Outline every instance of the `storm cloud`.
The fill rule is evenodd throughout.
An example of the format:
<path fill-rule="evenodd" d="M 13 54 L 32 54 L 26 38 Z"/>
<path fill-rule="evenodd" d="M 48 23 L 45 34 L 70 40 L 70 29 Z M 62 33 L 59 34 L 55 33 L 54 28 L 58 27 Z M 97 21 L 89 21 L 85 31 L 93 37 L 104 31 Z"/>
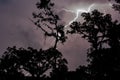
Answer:
<path fill-rule="evenodd" d="M 30 17 L 32 20 L 32 12 L 36 11 L 36 7 L 35 5 L 38 0 L 0 0 L 0 50 L 1 54 L 5 51 L 8 46 L 26 47 L 30 46 L 38 49 L 41 48 L 46 48 L 52 45 L 52 44 L 48 42 L 51 42 L 52 40 L 48 38 L 47 39 L 45 44 L 45 39 L 43 35 L 41 30 L 36 27 L 29 19 Z M 90 5 L 94 3 L 97 5 L 92 8 L 94 9 L 98 9 L 101 11 L 108 13 L 112 13 L 114 19 L 120 18 L 120 16 L 118 16 L 117 12 L 115 12 L 112 8 L 108 7 L 108 0 L 53 0 L 51 1 L 55 2 L 55 7 L 57 11 L 58 9 L 58 13 L 62 20 L 63 25 L 64 24 L 68 24 L 68 22 L 72 20 L 75 16 L 75 14 L 64 11 L 63 8 L 72 10 L 76 8 L 84 7 L 86 8 Z M 86 51 L 89 47 L 89 43 L 85 40 L 79 37 L 81 36 L 77 35 L 71 35 L 63 46 L 61 43 L 58 47 L 58 48 L 63 54 L 66 59 L 67 57 L 67 59 L 69 63 L 69 67 L 70 69 L 74 69 L 77 67 L 81 64 L 85 65 L 87 63 L 86 60 Z"/>

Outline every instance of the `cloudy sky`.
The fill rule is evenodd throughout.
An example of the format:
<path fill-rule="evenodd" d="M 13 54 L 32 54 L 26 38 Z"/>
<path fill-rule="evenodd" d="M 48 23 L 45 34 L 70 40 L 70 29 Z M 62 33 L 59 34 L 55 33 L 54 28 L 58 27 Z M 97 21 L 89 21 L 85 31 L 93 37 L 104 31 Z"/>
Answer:
<path fill-rule="evenodd" d="M 51 39 L 47 39 L 45 43 L 45 39 L 40 29 L 39 29 L 28 19 L 31 18 L 32 18 L 32 12 L 36 11 L 36 7 L 35 5 L 38 0 L 0 0 L 0 52 L 1 52 L 0 54 L 2 54 L 8 46 L 14 46 L 16 45 L 18 47 L 25 47 L 25 48 L 29 46 L 36 48 L 45 48 L 53 44 L 48 42 Z M 120 17 L 117 12 L 114 11 L 107 0 L 53 0 L 53 2 L 55 2 L 56 9 L 58 10 L 61 18 L 63 22 L 67 25 L 70 21 L 74 19 L 76 15 L 75 13 L 68 12 L 62 9 L 66 9 L 71 10 L 75 12 L 76 9 L 84 9 L 86 10 L 91 4 L 95 4 L 91 9 L 91 10 L 98 9 L 102 12 L 107 13 L 111 13 L 113 18 L 116 19 L 120 19 Z M 63 45 L 59 45 L 58 47 L 61 52 L 63 52 L 64 57 L 68 59 L 70 69 L 74 69 L 80 65 L 78 64 L 86 64 L 86 50 L 89 46 L 89 44 L 84 40 L 79 37 L 81 36 L 75 35 L 71 35 L 73 36 L 69 36 L 69 38 L 65 44 Z M 81 19 L 80 14 L 78 19 Z"/>

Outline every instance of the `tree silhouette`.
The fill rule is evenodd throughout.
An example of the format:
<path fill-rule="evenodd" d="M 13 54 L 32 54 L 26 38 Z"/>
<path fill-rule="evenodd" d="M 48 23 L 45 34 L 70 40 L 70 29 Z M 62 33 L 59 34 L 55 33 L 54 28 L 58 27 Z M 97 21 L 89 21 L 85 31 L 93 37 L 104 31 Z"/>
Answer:
<path fill-rule="evenodd" d="M 60 21 L 60 19 L 58 15 L 57 16 L 57 12 L 55 12 L 54 7 L 54 3 L 51 2 L 51 0 L 39 0 L 41 1 L 37 2 L 36 6 L 37 6 L 39 12 L 38 13 L 34 12 L 33 11 L 33 15 L 34 21 L 32 20 L 33 23 L 43 31 L 45 36 L 53 37 L 55 40 L 54 48 L 58 47 L 57 46 L 57 43 L 60 42 L 64 43 L 65 42 L 67 37 L 65 36 L 64 29 L 64 25 L 59 23 Z"/>
<path fill-rule="evenodd" d="M 33 16 L 34 20 L 30 19 L 34 24 L 44 32 L 44 36 L 47 37 L 53 37 L 55 41 L 52 47 L 49 48 L 45 50 L 42 49 L 38 50 L 31 47 L 26 48 L 28 49 L 22 48 L 18 48 L 18 50 L 15 46 L 13 47 L 8 47 L 6 52 L 4 53 L 0 59 L 0 80 L 6 80 L 10 79 L 17 80 L 119 80 L 120 78 L 120 28 L 120 24 L 117 20 L 113 21 L 110 14 L 104 14 L 100 12 L 97 10 L 95 10 L 90 13 L 82 13 L 82 16 L 84 20 L 83 23 L 77 22 L 73 22 L 70 26 L 70 30 L 66 32 L 72 34 L 79 34 L 91 44 L 89 49 L 87 53 L 88 61 L 89 64 L 86 66 L 78 66 L 80 67 L 75 70 L 77 71 L 68 71 L 67 63 L 67 59 L 63 58 L 62 54 L 57 48 L 57 46 L 59 42 L 63 43 L 66 41 L 67 37 L 65 32 L 64 31 L 64 25 L 59 23 L 61 21 L 54 9 L 54 3 L 51 2 L 51 0 L 39 0 L 36 5 L 38 10 L 39 11 L 33 12 Z M 51 76 L 46 76 L 47 72 L 49 72 Z M 119 3 L 119 0 L 116 0 L 117 3 Z"/>
<path fill-rule="evenodd" d="M 87 66 L 78 66 L 80 67 L 76 69 L 76 74 L 77 80 L 90 80 L 91 78 L 89 72 L 90 74 L 89 69 Z"/>
<path fill-rule="evenodd" d="M 84 19 L 84 21 L 83 23 L 77 22 L 75 22 L 70 25 L 71 29 L 71 30 L 67 32 L 72 34 L 76 33 L 82 35 L 82 37 L 86 39 L 91 45 L 90 49 L 88 49 L 88 59 L 89 63 L 88 67 L 89 71 L 88 71 L 91 77 L 89 80 L 111 80 L 120 79 L 119 75 L 120 73 L 120 25 L 117 20 L 115 21 L 113 21 L 110 14 L 105 14 L 101 13 L 97 10 L 95 10 L 91 12 L 93 13 L 83 13 L 82 15 Z"/>
<path fill-rule="evenodd" d="M 120 1 L 119 0 L 115 0 L 113 1 L 117 2 L 112 5 L 113 9 L 114 9 L 120 13 Z"/>
<path fill-rule="evenodd" d="M 64 25 L 59 23 L 60 22 L 60 18 L 57 14 L 57 12 L 55 12 L 54 7 L 54 3 L 51 2 L 51 0 L 40 0 L 39 3 L 38 1 L 36 5 L 38 10 L 37 14 L 36 12 L 33 12 L 33 16 L 34 20 L 32 20 L 33 23 L 44 32 L 45 37 L 53 37 L 55 40 L 53 47 L 55 49 L 57 48 L 57 44 L 60 42 L 63 43 L 65 42 L 67 38 L 64 31 Z M 56 74 L 60 71 L 59 70 L 57 67 L 58 63 L 57 65 L 56 59 L 54 59 L 55 61 L 54 66 L 54 70 L 53 70 Z M 60 68 L 60 69 L 64 66 L 65 69 L 66 68 L 67 70 L 67 67 L 65 66 L 62 64 L 62 63 L 58 65 L 62 66 L 58 68 Z M 54 55 L 54 58 L 56 58 L 56 55 Z"/>
<path fill-rule="evenodd" d="M 17 78 L 19 77 L 20 79 L 22 78 L 29 77 L 37 79 L 41 79 L 45 77 L 45 72 L 49 70 L 49 69 L 53 70 L 54 68 L 54 64 L 57 63 L 57 68 L 64 66 L 68 67 L 66 66 L 67 62 L 66 59 L 62 58 L 62 54 L 57 50 L 53 48 L 48 48 L 50 49 L 44 50 L 40 49 L 39 51 L 30 47 L 27 49 L 22 48 L 16 49 L 16 47 L 11 48 L 9 47 L 0 60 L 0 76 L 3 76 L 3 78 L 8 78 L 8 79 L 12 77 L 17 79 L 18 80 Z M 53 57 L 56 56 L 56 58 Z M 56 61 L 56 62 L 53 61 L 57 60 Z"/>
<path fill-rule="evenodd" d="M 18 79 L 18 76 L 20 80 L 21 78 L 28 79 L 47 79 L 47 77 L 45 75 L 45 73 L 49 70 L 51 70 L 50 76 L 54 79 L 58 78 L 54 76 L 62 75 L 63 78 L 68 69 L 67 68 L 67 63 L 66 59 L 63 58 L 61 52 L 60 53 L 57 49 L 57 43 L 60 42 L 64 43 L 67 37 L 65 36 L 64 29 L 64 25 L 60 24 L 59 23 L 60 19 L 59 17 L 53 9 L 54 7 L 54 3 L 51 2 L 51 0 L 39 0 L 36 5 L 38 9 L 38 13 L 35 13 L 34 11 L 33 16 L 34 20 L 29 19 L 33 22 L 33 23 L 43 31 L 45 36 L 53 37 L 55 40 L 55 44 L 50 48 L 46 50 L 44 50 L 40 49 L 39 51 L 30 47 L 27 49 L 21 48 L 17 49 L 16 47 L 11 48 L 9 47 L 0 60 L 0 78 L 4 80 L 9 79 L 13 78 L 11 77 Z"/>
<path fill-rule="evenodd" d="M 88 73 L 88 67 L 84 66 L 78 66 L 80 67 L 75 70 L 77 71 L 69 71 L 67 74 L 67 80 L 90 80 L 90 75 Z"/>

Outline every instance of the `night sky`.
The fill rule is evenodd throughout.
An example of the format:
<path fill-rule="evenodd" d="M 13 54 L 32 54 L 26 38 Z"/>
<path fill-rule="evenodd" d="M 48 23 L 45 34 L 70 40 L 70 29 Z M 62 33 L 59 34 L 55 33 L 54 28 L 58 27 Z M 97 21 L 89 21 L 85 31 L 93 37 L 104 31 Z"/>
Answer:
<path fill-rule="evenodd" d="M 46 42 L 45 39 L 40 29 L 35 26 L 29 19 L 30 17 L 32 20 L 32 12 L 36 11 L 36 7 L 35 5 L 38 0 L 0 0 L 0 50 L 1 54 L 5 51 L 8 46 L 12 47 L 13 46 L 21 47 L 25 47 L 25 48 L 29 46 L 36 48 L 43 48 L 45 49 L 52 45 L 52 43 L 48 43 L 52 40 L 48 38 L 47 38 Z M 72 19 L 74 19 L 76 15 L 73 13 L 68 12 L 63 10 L 63 9 L 67 9 L 75 11 L 75 9 L 87 9 L 90 5 L 94 3 L 95 4 L 92 8 L 91 10 L 97 9 L 102 12 L 112 14 L 113 19 L 120 19 L 120 17 L 117 12 L 112 9 L 108 0 L 51 0 L 55 3 L 55 7 L 58 12 L 58 13 L 62 20 L 63 24 L 67 25 Z M 73 36 L 69 36 L 69 38 L 65 44 L 63 45 L 59 45 L 58 48 L 63 54 L 66 59 L 68 60 L 70 69 L 74 69 L 80 65 L 80 64 L 82 65 L 86 64 L 86 49 L 90 48 L 89 47 L 89 43 L 83 39 L 81 39 L 79 35 L 71 35 Z M 80 14 L 79 17 L 77 20 L 81 20 Z"/>

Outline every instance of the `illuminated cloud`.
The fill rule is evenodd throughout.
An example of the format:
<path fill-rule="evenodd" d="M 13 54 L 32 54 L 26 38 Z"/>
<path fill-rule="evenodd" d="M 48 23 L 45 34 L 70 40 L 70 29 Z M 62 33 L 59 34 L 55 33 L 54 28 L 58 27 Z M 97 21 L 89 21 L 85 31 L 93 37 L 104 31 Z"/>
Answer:
<path fill-rule="evenodd" d="M 43 34 L 42 33 L 40 29 L 36 29 L 36 26 L 30 22 L 28 18 L 32 18 L 32 12 L 36 11 L 36 7 L 35 5 L 38 0 L 0 0 L 0 50 L 1 54 L 3 53 L 8 46 L 13 46 L 15 45 L 19 47 L 25 47 L 30 46 L 36 48 L 40 48 L 44 46 L 47 47 L 50 45 L 52 40 L 47 38 L 46 43 L 46 45 L 43 44 L 44 40 Z M 55 2 L 55 7 L 56 5 L 57 10 L 59 10 L 59 14 L 64 24 L 68 25 L 67 24 L 76 20 L 79 20 L 78 15 L 80 14 L 81 10 L 86 10 L 85 13 L 87 10 L 89 11 L 88 7 L 92 4 L 95 3 L 95 5 L 91 8 L 92 10 L 96 8 L 102 11 L 106 10 L 104 11 L 107 13 L 111 13 L 114 19 L 115 18 L 119 18 L 120 20 L 120 17 L 114 10 L 110 8 L 110 5 L 108 8 L 108 0 L 51 0 Z M 79 36 L 73 35 L 74 36 L 69 36 L 69 37 L 66 43 L 63 45 L 58 46 L 60 51 L 62 51 L 64 56 L 68 59 L 70 69 L 74 69 L 81 64 L 85 64 L 86 56 L 85 52 L 89 45 L 86 41 L 80 38 Z M 63 8 L 69 10 L 67 11 L 63 10 Z"/>
<path fill-rule="evenodd" d="M 85 13 L 92 11 L 91 10 L 91 8 L 96 4 L 91 4 L 88 8 L 87 10 L 83 9 L 76 9 L 75 11 L 71 10 L 63 9 L 64 10 L 67 12 L 75 13 L 76 14 L 75 18 L 68 23 L 65 27 L 65 28 L 78 19 L 80 13 L 86 12 Z"/>

